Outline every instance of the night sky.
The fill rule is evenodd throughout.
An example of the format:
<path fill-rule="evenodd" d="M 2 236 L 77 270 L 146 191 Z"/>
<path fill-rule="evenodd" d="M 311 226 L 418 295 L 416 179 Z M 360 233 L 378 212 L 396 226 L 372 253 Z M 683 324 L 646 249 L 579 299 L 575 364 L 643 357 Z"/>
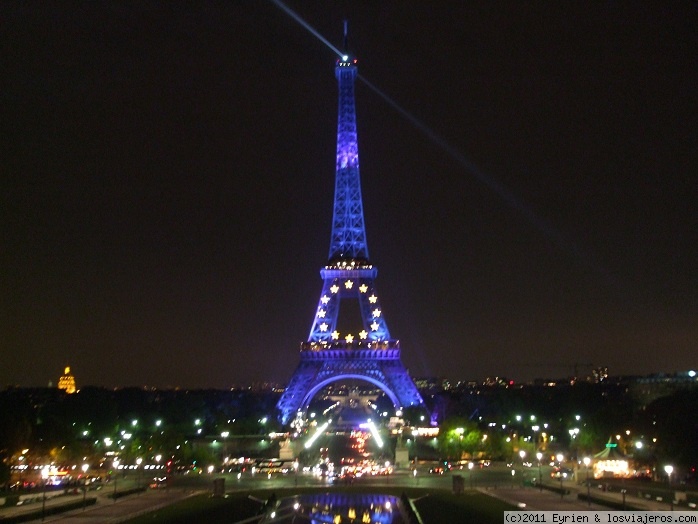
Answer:
<path fill-rule="evenodd" d="M 359 74 L 425 126 L 421 130 L 360 80 L 356 88 L 361 174 L 369 253 L 379 271 L 376 284 L 391 334 L 401 341 L 403 362 L 413 375 L 475 380 L 498 374 L 518 381 L 588 372 L 590 365 L 608 366 L 611 375 L 671 372 L 698 367 L 698 149 L 697 144 L 698 8 L 694 2 L 356 2 L 288 1 L 288 5 L 336 46 L 342 47 L 342 20 L 349 19 L 349 47 L 359 60 Z M 286 383 L 298 362 L 298 343 L 307 338 L 323 282 L 318 274 L 328 257 L 333 198 L 337 107 L 334 53 L 273 3 L 257 0 L 214 2 L 0 2 L 0 385 L 45 386 L 70 365 L 80 386 L 227 387 L 264 380 Z"/>

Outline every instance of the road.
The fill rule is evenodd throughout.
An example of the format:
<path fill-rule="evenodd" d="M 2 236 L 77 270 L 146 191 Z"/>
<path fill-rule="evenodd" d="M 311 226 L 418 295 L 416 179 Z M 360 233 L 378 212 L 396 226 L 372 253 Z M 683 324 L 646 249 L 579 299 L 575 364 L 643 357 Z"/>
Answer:
<path fill-rule="evenodd" d="M 236 473 L 226 474 L 195 474 L 174 476 L 167 489 L 151 489 L 139 495 L 133 494 L 114 501 L 110 496 L 113 492 L 110 484 L 97 491 L 89 491 L 87 497 L 97 497 L 96 505 L 46 518 L 43 522 L 59 522 L 63 524 L 82 524 L 122 522 L 143 513 L 171 504 L 196 493 L 211 492 L 214 478 L 225 478 L 225 491 L 272 490 L 297 486 L 302 487 L 342 486 L 343 481 L 331 482 L 326 478 L 318 477 L 309 473 L 267 474 L 252 474 L 248 471 L 238 477 Z M 465 490 L 472 489 L 522 508 L 539 511 L 554 510 L 601 510 L 609 508 L 578 500 L 577 493 L 586 491 L 586 487 L 567 480 L 562 486 L 571 492 L 563 496 L 548 490 L 525 486 L 518 471 L 511 475 L 511 469 L 502 464 L 485 468 L 457 470 L 443 474 L 429 474 L 429 464 L 419 464 L 416 476 L 412 470 L 401 470 L 387 476 L 364 477 L 352 480 L 352 486 L 366 486 L 413 487 L 425 489 L 452 490 L 455 475 L 462 476 Z M 630 506 L 651 510 L 667 511 L 671 508 L 668 503 L 628 496 L 626 502 Z M 592 495 L 620 502 L 623 496 L 617 492 L 603 492 L 595 487 L 591 489 Z M 41 507 L 39 502 L 25 508 L 5 508 L 0 511 L 0 517 Z M 80 500 L 84 495 L 79 494 L 47 501 L 47 505 L 65 503 L 69 500 Z M 119 480 L 119 490 L 134 486 L 134 479 Z M 559 483 L 548 478 L 547 485 L 557 487 Z M 537 475 L 526 475 L 526 480 Z"/>
<path fill-rule="evenodd" d="M 134 494 L 122 497 L 115 501 L 112 496 L 114 492 L 114 481 L 105 484 L 98 489 L 90 489 L 85 493 L 81 492 L 47 498 L 43 501 L 41 492 L 35 493 L 33 499 L 22 505 L 8 508 L 0 508 L 0 520 L 11 517 L 41 510 L 44 503 L 46 509 L 88 499 L 96 498 L 96 503 L 92 505 L 86 505 L 78 509 L 37 519 L 29 522 L 59 522 L 63 524 L 79 523 L 84 524 L 113 523 L 122 522 L 138 515 L 170 504 L 199 492 L 199 489 L 167 489 L 147 490 L 139 494 Z M 136 487 L 139 482 L 146 482 L 142 479 L 132 475 L 118 480 L 116 486 L 119 493 Z M 49 491 L 48 495 L 56 494 Z"/>

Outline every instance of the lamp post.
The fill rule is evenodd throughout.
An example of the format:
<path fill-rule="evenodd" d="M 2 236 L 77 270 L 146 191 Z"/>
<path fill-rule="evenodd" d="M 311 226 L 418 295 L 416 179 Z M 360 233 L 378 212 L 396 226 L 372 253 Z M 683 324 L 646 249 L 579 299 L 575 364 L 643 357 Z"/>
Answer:
<path fill-rule="evenodd" d="M 120 463 L 121 462 L 117 459 L 116 458 L 113 462 L 113 466 L 115 471 L 114 476 L 114 486 L 113 497 L 113 501 L 116 502 L 117 487 L 118 475 L 118 467 Z"/>
<path fill-rule="evenodd" d="M 538 469 L 539 477 L 538 475 L 539 488 L 542 493 L 542 491 L 543 487 L 542 482 L 541 460 L 543 456 L 542 452 L 536 452 L 536 457 L 538 461 Z"/>
<path fill-rule="evenodd" d="M 43 489 L 42 500 L 42 522 L 44 521 L 45 515 L 46 490 L 46 485 L 48 481 L 49 473 L 49 466 L 45 466 L 42 470 Z"/>
<path fill-rule="evenodd" d="M 559 472 L 558 470 L 560 481 L 560 489 L 561 499 L 564 498 L 563 480 L 562 461 L 564 457 L 561 453 L 556 456 L 556 459 L 557 457 Z"/>
<path fill-rule="evenodd" d="M 138 491 L 139 495 L 140 493 L 140 480 L 141 472 L 140 467 L 142 463 L 142 458 L 138 457 L 136 461 L 137 469 L 137 480 L 136 487 Z"/>
<path fill-rule="evenodd" d="M 84 477 L 83 480 L 83 511 L 85 510 L 86 504 L 87 479 L 87 478 L 86 474 L 89 467 L 88 464 L 83 464 L 81 468 L 83 472 Z"/>
<path fill-rule="evenodd" d="M 668 477 L 669 492 L 670 500 L 670 510 L 673 511 L 673 503 L 674 495 L 672 491 L 671 484 L 671 476 L 673 472 L 673 468 L 674 469 L 672 465 L 666 465 L 665 464 L 664 469 Z"/>
<path fill-rule="evenodd" d="M 471 491 L 473 488 L 473 472 L 472 472 L 474 465 L 472 461 L 468 463 L 469 475 L 470 479 L 470 485 Z"/>
<path fill-rule="evenodd" d="M 588 506 L 590 506 L 591 502 L 590 501 L 590 492 L 589 471 L 589 467 L 591 460 L 589 457 L 584 457 L 583 460 L 584 465 L 585 463 L 586 473 L 587 497 L 588 502 Z"/>
<path fill-rule="evenodd" d="M 519 451 L 519 455 L 522 461 L 522 487 L 525 487 L 524 476 L 525 476 L 524 463 L 524 459 L 526 455 L 526 451 L 522 449 Z"/>

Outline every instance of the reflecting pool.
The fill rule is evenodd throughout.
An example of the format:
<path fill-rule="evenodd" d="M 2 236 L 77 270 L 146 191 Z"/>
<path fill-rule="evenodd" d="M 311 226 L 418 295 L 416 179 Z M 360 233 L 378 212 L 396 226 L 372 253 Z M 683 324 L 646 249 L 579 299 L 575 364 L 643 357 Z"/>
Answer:
<path fill-rule="evenodd" d="M 287 523 L 336 524 L 401 524 L 407 522 L 401 513 L 402 503 L 398 497 L 390 495 L 371 494 L 335 493 L 314 494 L 302 495 L 282 499 L 273 512 L 268 512 L 263 522 Z"/>

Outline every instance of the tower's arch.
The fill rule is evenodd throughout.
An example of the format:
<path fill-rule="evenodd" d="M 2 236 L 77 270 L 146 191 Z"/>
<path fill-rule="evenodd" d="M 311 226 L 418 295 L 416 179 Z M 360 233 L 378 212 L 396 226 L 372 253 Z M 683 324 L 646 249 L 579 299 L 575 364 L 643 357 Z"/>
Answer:
<path fill-rule="evenodd" d="M 402 407 L 397 397 L 387 386 L 376 379 L 359 374 L 349 374 L 342 374 L 328 378 L 318 383 L 308 391 L 300 405 L 300 410 L 305 410 L 317 393 L 327 386 L 335 382 L 339 382 L 343 380 L 349 380 L 356 379 L 365 381 L 370 383 L 377 387 L 386 394 L 391 401 L 396 410 Z"/>

